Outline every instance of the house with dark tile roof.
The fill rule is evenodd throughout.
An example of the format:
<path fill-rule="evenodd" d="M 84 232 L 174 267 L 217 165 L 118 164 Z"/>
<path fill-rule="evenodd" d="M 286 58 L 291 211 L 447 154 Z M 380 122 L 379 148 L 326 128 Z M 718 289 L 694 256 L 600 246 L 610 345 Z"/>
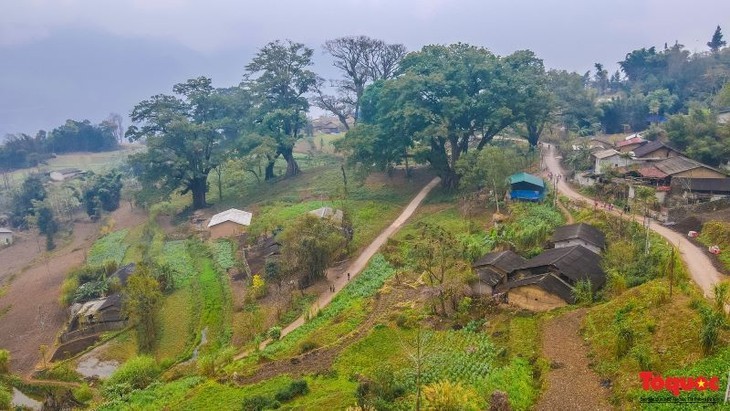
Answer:
<path fill-rule="evenodd" d="M 551 242 L 555 248 L 560 248 L 569 247 L 577 245 L 581 245 L 598 254 L 600 254 L 606 245 L 605 240 L 605 234 L 593 226 L 583 223 L 578 223 L 569 225 L 558 227 L 551 238 Z"/>
<path fill-rule="evenodd" d="M 505 251 L 488 253 L 475 262 L 472 266 L 479 279 L 478 290 L 479 294 L 491 294 L 492 290 L 498 285 L 503 283 L 509 273 L 526 262 L 526 259 L 522 257 L 510 250 Z"/>

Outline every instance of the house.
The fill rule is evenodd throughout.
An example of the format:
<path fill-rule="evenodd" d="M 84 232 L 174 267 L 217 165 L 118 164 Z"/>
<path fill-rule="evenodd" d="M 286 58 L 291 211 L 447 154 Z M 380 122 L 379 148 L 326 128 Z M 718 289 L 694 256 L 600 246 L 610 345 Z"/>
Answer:
<path fill-rule="evenodd" d="M 624 153 L 621 153 L 614 149 L 606 149 L 608 150 L 603 150 L 592 153 L 591 156 L 595 159 L 594 172 L 596 174 L 601 174 L 608 169 L 621 167 L 625 167 L 634 163 L 634 162 L 629 156 Z"/>
<path fill-rule="evenodd" d="M 6 245 L 10 245 L 13 243 L 14 239 L 14 235 L 13 231 L 7 228 L 0 228 L 0 246 Z"/>
<path fill-rule="evenodd" d="M 539 201 L 543 199 L 545 195 L 545 185 L 543 179 L 539 177 L 523 172 L 512 175 L 508 178 L 510 186 L 510 198 L 515 200 L 528 201 Z"/>
<path fill-rule="evenodd" d="M 70 309 L 72 318 L 68 330 L 73 331 L 79 329 L 83 329 L 91 326 L 103 324 L 123 328 L 126 318 L 122 309 L 122 299 L 121 294 L 117 293 L 104 298 L 97 299 L 82 303 L 73 304 Z"/>
<path fill-rule="evenodd" d="M 730 178 L 696 178 L 678 177 L 671 180 L 671 191 L 673 195 L 678 195 L 687 198 L 704 201 L 712 201 L 724 198 L 730 198 Z"/>
<path fill-rule="evenodd" d="M 657 162 L 653 164 L 657 169 L 671 177 L 672 179 L 685 177 L 690 178 L 718 178 L 720 179 L 728 177 L 723 172 L 717 169 L 682 156 L 676 156 Z"/>
<path fill-rule="evenodd" d="M 557 248 L 571 247 L 577 245 L 581 245 L 599 255 L 605 248 L 605 234 L 593 226 L 583 223 L 579 223 L 558 227 L 551 238 L 551 243 Z"/>
<path fill-rule="evenodd" d="M 211 237 L 213 239 L 238 235 L 245 232 L 247 227 L 251 224 L 252 214 L 249 212 L 233 208 L 214 215 L 207 226 L 210 231 Z"/>
<path fill-rule="evenodd" d="M 85 174 L 85 172 L 79 169 L 75 168 L 68 168 L 64 169 L 57 170 L 50 172 L 49 177 L 52 181 L 58 182 L 62 182 L 76 177 Z"/>
<path fill-rule="evenodd" d="M 309 214 L 313 215 L 321 219 L 326 219 L 331 221 L 336 224 L 341 225 L 343 220 L 343 214 L 342 210 L 336 209 L 329 207 L 322 207 L 315 210 L 310 211 Z"/>
<path fill-rule="evenodd" d="M 659 141 L 652 141 L 635 148 L 630 152 L 633 157 L 649 160 L 670 158 L 682 155 L 678 150 L 674 149 Z"/>
<path fill-rule="evenodd" d="M 627 139 L 616 143 L 616 149 L 620 152 L 626 153 L 630 152 L 639 147 L 647 143 L 647 141 L 637 135 L 634 136 Z"/>
<path fill-rule="evenodd" d="M 526 259 L 511 251 L 505 251 L 488 253 L 475 262 L 472 266 L 479 279 L 477 293 L 482 294 L 492 294 L 493 289 L 498 285 L 503 283 L 509 273 L 526 262 Z"/>
<path fill-rule="evenodd" d="M 127 282 L 128 277 L 133 274 L 136 267 L 136 263 L 130 263 L 120 268 L 115 272 L 109 276 L 110 280 L 114 279 L 118 279 L 121 286 L 125 286 Z"/>
<path fill-rule="evenodd" d="M 613 143 L 609 139 L 601 137 L 592 137 L 588 143 L 588 148 L 591 150 L 596 149 L 603 150 L 608 149 L 613 147 Z"/>
<path fill-rule="evenodd" d="M 508 294 L 508 301 L 523 308 L 536 311 L 544 311 L 574 303 L 575 301 L 574 290 L 579 281 L 590 281 L 593 293 L 605 284 L 606 276 L 600 265 L 601 256 L 581 245 L 549 249 L 522 264 L 507 276 L 507 283 L 502 287 L 498 287 L 496 291 L 505 290 Z"/>

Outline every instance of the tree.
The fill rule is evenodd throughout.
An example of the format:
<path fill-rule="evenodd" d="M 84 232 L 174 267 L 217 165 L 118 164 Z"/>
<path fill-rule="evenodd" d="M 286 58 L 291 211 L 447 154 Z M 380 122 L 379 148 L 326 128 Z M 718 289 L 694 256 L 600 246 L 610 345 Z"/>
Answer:
<path fill-rule="evenodd" d="M 511 69 L 513 80 L 522 86 L 515 89 L 513 112 L 517 112 L 526 128 L 526 137 L 531 147 L 536 147 L 539 139 L 546 125 L 551 119 L 552 112 L 554 107 L 553 96 L 548 87 L 548 80 L 542 60 L 529 50 L 522 50 L 514 53 L 504 59 L 506 66 Z"/>
<path fill-rule="evenodd" d="M 663 124 L 670 142 L 680 150 L 685 150 L 689 157 L 712 166 L 718 166 L 730 157 L 730 124 L 718 124 L 716 115 L 711 110 L 698 106 L 692 106 L 687 114 L 678 114 L 669 117 L 667 122 Z"/>
<path fill-rule="evenodd" d="M 126 134 L 131 141 L 144 140 L 147 144 L 147 152 L 130 156 L 130 161 L 138 171 L 142 180 L 148 184 L 154 185 L 160 190 L 173 191 L 180 188 L 182 195 L 192 191 L 194 210 L 207 206 L 206 200 L 208 174 L 222 162 L 223 136 L 220 126 L 222 122 L 214 104 L 216 92 L 211 85 L 211 78 L 199 77 L 173 86 L 174 95 L 157 95 L 140 103 L 133 109 L 131 117 L 135 123 L 140 123 L 142 127 L 130 126 Z"/>
<path fill-rule="evenodd" d="M 595 124 L 597 120 L 596 94 L 595 90 L 586 86 L 585 79 L 579 73 L 570 73 L 564 70 L 551 70 L 547 72 L 548 80 L 548 86 L 554 98 L 556 116 L 568 130 L 572 130 L 582 135 L 589 135 L 594 133 Z"/>
<path fill-rule="evenodd" d="M 293 272 L 303 273 L 304 277 L 299 285 L 306 286 L 324 276 L 326 270 L 336 256 L 344 241 L 343 233 L 330 222 L 309 214 L 305 214 L 284 230 L 281 235 L 283 246 L 283 259 Z"/>
<path fill-rule="evenodd" d="M 46 246 L 47 250 L 51 250 L 55 248 L 55 245 L 53 240 L 54 236 L 59 230 L 59 225 L 55 218 L 52 210 L 48 206 L 43 206 L 38 209 L 38 217 L 37 222 L 40 233 L 46 235 Z"/>
<path fill-rule="evenodd" d="M 106 120 L 103 121 L 100 126 L 109 130 L 110 130 L 116 139 L 118 144 L 123 143 L 125 134 L 123 123 L 123 118 L 120 114 L 116 113 L 110 113 Z"/>
<path fill-rule="evenodd" d="M 514 148 L 510 147 L 506 148 L 490 146 L 478 152 L 470 152 L 461 158 L 457 164 L 457 170 L 462 176 L 460 183 L 460 188 L 465 191 L 496 190 L 496 197 L 501 199 L 509 186 L 508 177 L 524 168 L 525 153 L 519 152 Z"/>
<path fill-rule="evenodd" d="M 23 182 L 18 192 L 13 197 L 11 204 L 11 222 L 15 228 L 27 228 L 26 216 L 35 216 L 36 211 L 34 205 L 34 201 L 43 201 L 47 195 L 46 190 L 41 179 L 40 175 L 34 174 L 30 174 Z"/>
<path fill-rule="evenodd" d="M 251 92 L 257 102 L 255 122 L 259 125 L 262 134 L 271 136 L 277 143 L 276 156 L 266 165 L 265 180 L 274 179 L 273 169 L 276 158 L 280 155 L 287 161 L 286 177 L 293 176 L 301 172 L 293 154 L 293 148 L 297 140 L 302 139 L 307 121 L 306 116 L 309 106 L 306 96 L 315 89 L 317 77 L 308 67 L 312 65 L 313 50 L 301 44 L 288 40 L 284 42 L 277 40 L 263 47 L 246 67 L 246 73 L 242 86 Z"/>
<path fill-rule="evenodd" d="M 370 38 L 366 36 L 347 36 L 325 42 L 324 48 L 334 59 L 333 64 L 342 74 L 343 79 L 332 82 L 338 89 L 337 97 L 324 94 L 322 90 L 322 81 L 318 84 L 316 96 L 314 100 L 315 105 L 336 115 L 347 131 L 350 127 L 346 120 L 351 114 L 356 122 L 359 120 L 361 99 L 368 83 L 390 78 L 394 76 L 400 62 L 405 55 L 406 49 L 402 44 L 387 44 L 383 41 Z"/>
<path fill-rule="evenodd" d="M 137 341 L 140 352 L 150 352 L 152 349 L 156 340 L 157 332 L 157 313 L 161 307 L 162 303 L 162 294 L 159 289 L 159 283 L 154 277 L 149 266 L 143 263 L 139 263 L 136 267 L 134 273 L 129 276 L 124 291 L 124 311 L 128 316 L 131 323 L 136 327 L 137 335 Z"/>
<path fill-rule="evenodd" d="M 92 175 L 91 181 L 83 193 L 83 202 L 88 215 L 92 218 L 98 218 L 102 210 L 109 212 L 118 209 L 120 203 L 122 186 L 121 174 L 117 172 L 110 172 L 102 175 Z"/>
<path fill-rule="evenodd" d="M 594 83 L 600 94 L 604 94 L 607 90 L 609 86 L 608 71 L 604 69 L 604 66 L 600 63 L 595 63 L 594 65 L 596 72 L 594 78 Z"/>
<path fill-rule="evenodd" d="M 715 30 L 711 39 L 707 44 L 713 54 L 717 54 L 719 50 L 727 44 L 723 39 L 723 35 L 721 31 L 721 27 L 718 25 Z"/>

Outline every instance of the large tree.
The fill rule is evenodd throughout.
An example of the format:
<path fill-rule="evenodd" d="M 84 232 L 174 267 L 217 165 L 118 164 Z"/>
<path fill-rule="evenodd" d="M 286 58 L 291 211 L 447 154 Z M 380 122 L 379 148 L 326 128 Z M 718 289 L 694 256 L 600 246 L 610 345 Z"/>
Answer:
<path fill-rule="evenodd" d="M 327 41 L 324 45 L 324 50 L 333 57 L 333 65 L 342 73 L 342 78 L 331 83 L 337 88 L 337 96 L 328 95 L 324 91 L 324 81 L 320 81 L 316 89 L 317 93 L 313 101 L 315 105 L 336 115 L 345 128 L 349 131 L 350 127 L 347 120 L 350 115 L 357 123 L 360 113 L 361 99 L 367 84 L 394 76 L 400 63 L 406 52 L 405 46 L 401 44 L 388 44 L 383 41 L 364 36 L 349 36 Z"/>
<path fill-rule="evenodd" d="M 272 137 L 277 143 L 276 155 L 267 165 L 265 171 L 266 181 L 274 178 L 274 162 L 280 154 L 287 162 L 286 176 L 293 176 L 301 171 L 292 153 L 296 141 L 302 137 L 307 123 L 306 114 L 309 108 L 307 97 L 317 84 L 317 76 L 309 68 L 312 64 L 313 50 L 300 43 L 278 40 L 265 45 L 247 66 L 242 87 L 252 93 L 256 102 L 254 122 L 258 125 L 260 133 Z"/>
<path fill-rule="evenodd" d="M 133 110 L 131 116 L 132 120 L 141 126 L 132 125 L 127 131 L 126 136 L 131 140 L 145 140 L 148 148 L 146 152 L 131 156 L 130 161 L 140 173 L 141 180 L 156 185 L 157 189 L 172 191 L 179 188 L 183 194 L 192 192 L 194 209 L 206 207 L 207 180 L 208 175 L 221 161 L 223 134 L 222 121 L 214 103 L 216 93 L 211 84 L 211 78 L 199 77 L 173 86 L 174 95 L 157 95 L 138 104 Z"/>
<path fill-rule="evenodd" d="M 548 86 L 548 78 L 542 61 L 531 50 L 520 50 L 504 58 L 505 65 L 509 68 L 512 80 L 521 86 L 514 90 L 512 110 L 519 115 L 526 128 L 525 136 L 531 147 L 536 147 L 539 139 L 546 125 L 550 122 L 554 107 L 554 97 Z"/>
<path fill-rule="evenodd" d="M 718 25 L 715 30 L 711 39 L 707 44 L 713 54 L 716 54 L 723 47 L 727 44 L 723 39 L 723 35 L 720 26 Z"/>

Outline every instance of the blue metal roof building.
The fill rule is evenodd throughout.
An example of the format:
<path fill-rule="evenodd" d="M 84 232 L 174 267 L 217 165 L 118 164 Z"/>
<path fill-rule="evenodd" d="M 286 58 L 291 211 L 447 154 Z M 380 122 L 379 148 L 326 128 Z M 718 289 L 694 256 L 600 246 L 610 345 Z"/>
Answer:
<path fill-rule="evenodd" d="M 510 189 L 510 198 L 514 200 L 529 201 L 540 201 L 544 199 L 546 191 L 545 188 L 545 184 L 542 178 L 524 172 L 520 172 L 509 177 Z"/>

